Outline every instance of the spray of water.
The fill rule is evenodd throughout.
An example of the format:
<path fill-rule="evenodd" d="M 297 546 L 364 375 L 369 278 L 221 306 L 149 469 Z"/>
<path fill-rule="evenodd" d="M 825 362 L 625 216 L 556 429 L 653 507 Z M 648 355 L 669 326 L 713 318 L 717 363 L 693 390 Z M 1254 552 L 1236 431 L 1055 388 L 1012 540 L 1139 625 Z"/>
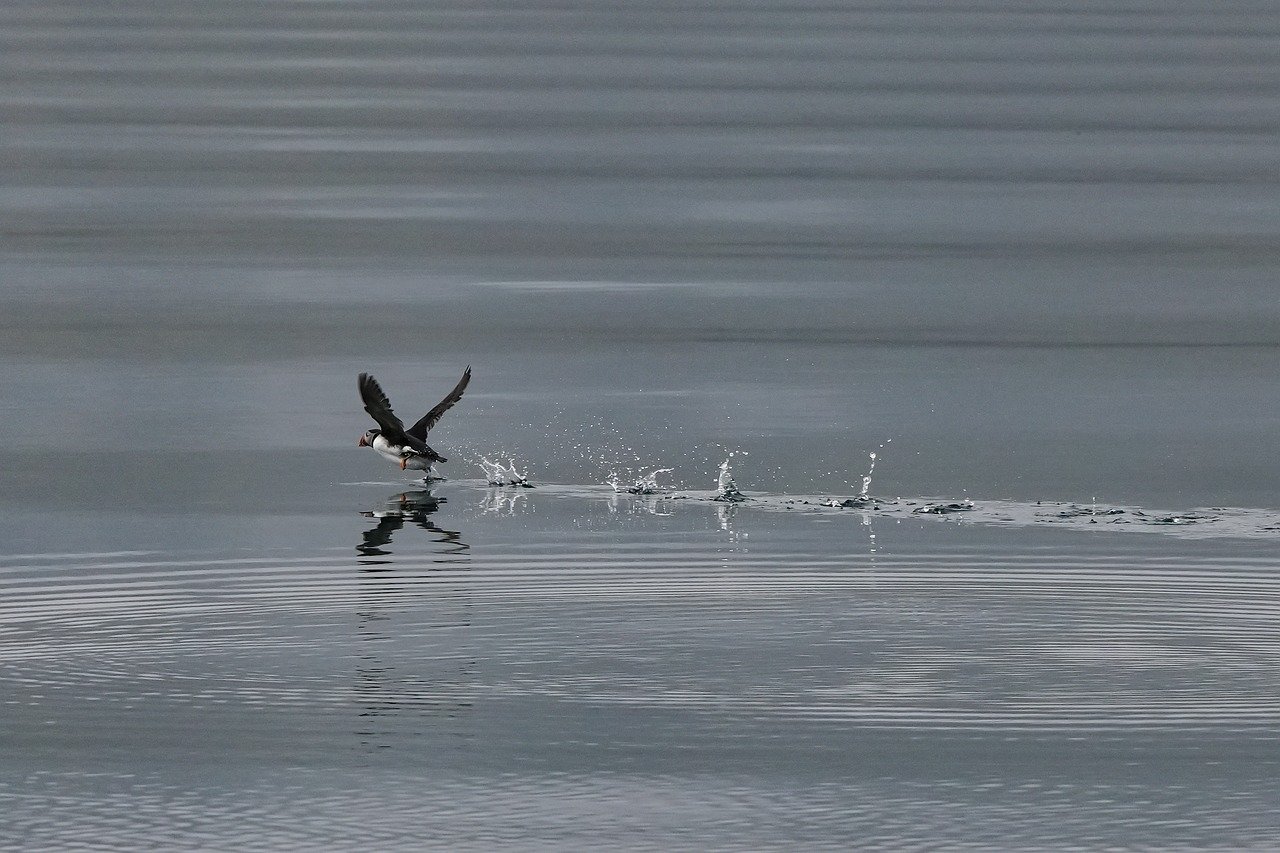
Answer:
<path fill-rule="evenodd" d="M 670 473 L 674 470 L 666 467 L 665 469 L 654 469 L 646 474 L 643 474 L 630 483 L 625 483 L 616 472 L 611 472 L 610 477 L 606 480 L 606 484 L 611 486 L 615 493 L 627 493 L 641 495 L 655 494 L 667 491 L 671 487 L 658 483 L 658 475 Z"/>
<path fill-rule="evenodd" d="M 739 489 L 733 477 L 731 469 L 731 460 L 734 454 L 730 453 L 720 466 L 716 484 L 716 492 L 712 500 L 735 502 L 746 500 L 746 496 Z"/>
<path fill-rule="evenodd" d="M 877 459 L 877 452 L 869 452 L 870 464 L 868 471 L 862 478 L 862 486 L 859 497 L 864 499 L 868 497 L 870 485 L 872 481 L 872 477 Z"/>
<path fill-rule="evenodd" d="M 519 471 L 514 458 L 509 458 L 505 464 L 493 461 L 482 455 L 477 462 L 484 471 L 488 484 L 492 486 L 511 486 L 529 488 L 533 487 L 527 477 L 527 470 L 523 472 Z"/>
<path fill-rule="evenodd" d="M 858 492 L 857 501 L 866 501 L 870 499 L 869 492 L 874 472 L 879 456 L 878 451 L 884 450 L 885 446 L 893 441 L 889 438 L 878 446 L 877 451 L 871 451 L 868 455 L 870 460 L 868 469 L 861 479 L 861 487 Z M 849 484 L 851 488 L 853 484 Z"/>

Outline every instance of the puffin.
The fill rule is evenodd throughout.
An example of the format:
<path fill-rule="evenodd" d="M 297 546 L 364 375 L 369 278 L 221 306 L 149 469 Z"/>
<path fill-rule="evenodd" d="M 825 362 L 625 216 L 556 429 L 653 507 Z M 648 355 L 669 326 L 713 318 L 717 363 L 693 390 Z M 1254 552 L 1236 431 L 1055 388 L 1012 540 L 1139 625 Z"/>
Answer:
<path fill-rule="evenodd" d="M 388 398 L 372 375 L 365 373 L 359 373 L 358 386 L 365 409 L 378 424 L 378 428 L 368 430 L 359 439 L 358 446 L 372 448 L 383 456 L 399 464 L 401 470 L 413 469 L 429 472 L 434 463 L 448 461 L 426 443 L 427 434 L 443 415 L 460 400 L 471 378 L 471 369 L 468 365 L 454 388 L 434 407 L 408 429 L 393 411 Z"/>

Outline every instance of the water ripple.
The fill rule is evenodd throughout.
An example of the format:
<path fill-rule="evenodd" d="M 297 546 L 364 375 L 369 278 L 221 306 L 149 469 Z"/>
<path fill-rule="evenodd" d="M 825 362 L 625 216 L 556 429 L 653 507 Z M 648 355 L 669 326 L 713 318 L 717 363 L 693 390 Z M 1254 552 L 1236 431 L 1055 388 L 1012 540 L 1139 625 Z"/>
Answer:
<path fill-rule="evenodd" d="M 1059 555 L 1037 551 L 983 556 L 968 552 L 814 554 L 803 550 L 710 551 L 692 544 L 631 542 L 614 548 L 511 544 L 458 555 L 399 556 L 391 566 L 359 569 L 350 556 L 181 558 L 155 554 L 78 555 L 55 563 L 17 555 L 1 558 L 0 671 L 13 692 L 68 691 L 85 703 L 236 704 L 342 714 L 360 701 L 333 665 L 297 666 L 310 655 L 338 653 L 338 668 L 359 669 L 360 650 L 416 648 L 416 664 L 496 666 L 489 678 L 435 687 L 430 679 L 398 683 L 372 666 L 360 678 L 382 684 L 377 713 L 392 714 L 455 703 L 551 702 L 590 706 L 624 706 L 763 725 L 804 724 L 928 730 L 1079 731 L 1168 728 L 1266 731 L 1280 725 L 1272 688 L 1280 676 L 1280 568 L 1269 556 Z M 743 666 L 753 653 L 764 665 L 749 676 Z M 687 656 L 700 649 L 711 657 L 706 663 Z"/>

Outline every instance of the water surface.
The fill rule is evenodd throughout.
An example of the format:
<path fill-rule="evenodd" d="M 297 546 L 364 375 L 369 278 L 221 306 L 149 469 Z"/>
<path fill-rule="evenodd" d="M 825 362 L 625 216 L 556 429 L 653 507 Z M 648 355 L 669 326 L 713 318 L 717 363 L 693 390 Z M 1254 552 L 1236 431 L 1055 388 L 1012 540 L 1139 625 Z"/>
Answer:
<path fill-rule="evenodd" d="M 616 847 L 632 849 L 1278 847 L 1277 560 L 1280 304 L 1276 299 L 1277 11 L 1269 3 L 981 4 L 561 4 L 214 2 L 31 0 L 0 9 L 0 749 L 0 846 L 17 848 Z M 354 444 L 366 427 L 354 375 L 371 370 L 410 419 L 434 403 L 470 362 L 476 381 L 432 436 L 451 479 L 427 489 Z M 479 456 L 515 457 L 539 489 L 490 489 L 480 480 Z M 666 494 L 616 496 L 603 482 L 670 467 Z M 729 453 L 745 504 L 704 500 Z M 856 495 L 875 451 L 874 506 L 818 507 Z"/>

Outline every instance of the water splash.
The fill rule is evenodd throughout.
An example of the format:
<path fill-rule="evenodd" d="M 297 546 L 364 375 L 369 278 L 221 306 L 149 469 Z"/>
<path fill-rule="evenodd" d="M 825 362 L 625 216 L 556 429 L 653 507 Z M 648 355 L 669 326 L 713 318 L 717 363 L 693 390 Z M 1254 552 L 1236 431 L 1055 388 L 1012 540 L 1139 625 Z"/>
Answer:
<path fill-rule="evenodd" d="M 872 451 L 868 454 L 870 462 L 867 472 L 861 477 L 861 486 L 855 501 L 862 502 L 870 501 L 870 496 L 869 492 L 871 485 L 874 472 L 879 456 L 878 451 L 883 451 L 886 445 L 892 442 L 892 438 L 888 438 L 878 446 L 876 451 Z"/>
<path fill-rule="evenodd" d="M 746 496 L 740 491 L 732 475 L 730 466 L 733 453 L 728 456 L 720 465 L 716 486 L 716 492 L 712 499 L 727 502 L 738 502 L 747 500 Z"/>
<path fill-rule="evenodd" d="M 877 458 L 877 452 L 869 452 L 870 464 L 868 471 L 862 478 L 862 486 L 858 496 L 865 500 L 868 496 L 873 474 Z"/>
<path fill-rule="evenodd" d="M 657 479 L 659 475 L 673 472 L 672 468 L 654 469 L 647 474 L 643 474 L 629 484 L 624 484 L 616 472 L 611 472 L 610 477 L 606 480 L 606 484 L 611 486 L 616 494 L 624 492 L 639 495 L 657 494 L 667 491 L 670 487 L 658 483 Z"/>
<path fill-rule="evenodd" d="M 485 473 L 488 485 L 493 486 L 510 486 L 528 488 L 533 488 L 527 477 L 527 470 L 523 472 L 519 471 L 514 458 L 509 458 L 505 465 L 501 462 L 495 462 L 482 455 L 477 462 Z"/>

